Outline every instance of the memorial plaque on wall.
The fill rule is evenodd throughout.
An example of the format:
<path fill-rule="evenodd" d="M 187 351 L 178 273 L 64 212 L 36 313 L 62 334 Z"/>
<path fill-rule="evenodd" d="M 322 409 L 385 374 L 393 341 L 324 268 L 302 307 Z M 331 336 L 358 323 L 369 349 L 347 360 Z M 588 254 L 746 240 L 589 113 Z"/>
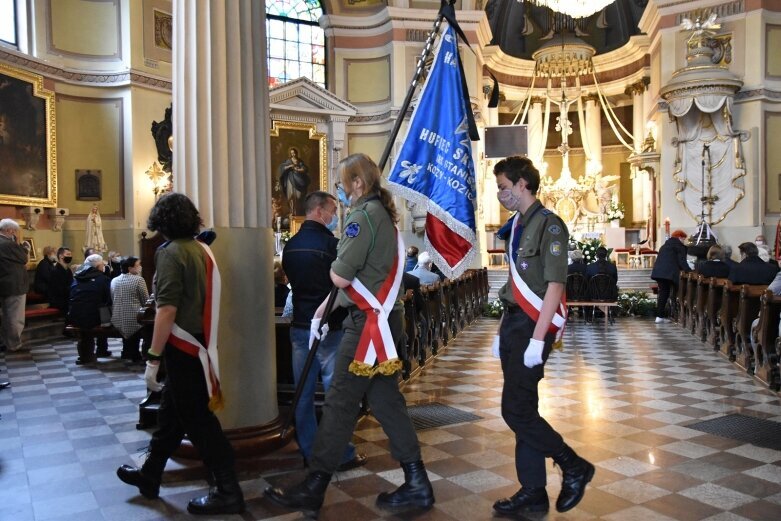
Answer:
<path fill-rule="evenodd" d="M 78 169 L 75 171 L 76 187 L 76 200 L 96 201 L 102 199 L 102 170 L 92 170 Z"/>

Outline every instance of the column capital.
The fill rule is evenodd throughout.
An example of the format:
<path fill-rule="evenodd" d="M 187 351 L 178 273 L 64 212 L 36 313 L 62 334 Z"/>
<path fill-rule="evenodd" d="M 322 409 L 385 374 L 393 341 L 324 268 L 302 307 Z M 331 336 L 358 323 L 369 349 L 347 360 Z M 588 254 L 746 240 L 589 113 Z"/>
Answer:
<path fill-rule="evenodd" d="M 647 88 L 650 83 L 650 77 L 643 77 L 642 79 L 635 82 L 631 84 L 625 88 L 625 94 L 630 95 L 641 95 Z"/>
<path fill-rule="evenodd" d="M 532 96 L 531 99 L 531 103 L 532 105 L 536 104 L 540 104 L 544 103 L 545 99 L 544 97 L 536 96 Z"/>
<path fill-rule="evenodd" d="M 582 97 L 584 102 L 586 103 L 591 102 L 596 102 L 599 100 L 599 96 L 595 93 L 590 93 Z"/>

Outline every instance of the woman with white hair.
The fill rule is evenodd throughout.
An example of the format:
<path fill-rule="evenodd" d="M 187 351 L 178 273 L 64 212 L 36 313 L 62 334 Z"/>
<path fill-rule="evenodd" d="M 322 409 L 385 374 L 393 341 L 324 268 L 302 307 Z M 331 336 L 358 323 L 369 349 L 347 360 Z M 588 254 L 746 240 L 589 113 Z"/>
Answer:
<path fill-rule="evenodd" d="M 28 260 L 27 242 L 23 244 L 19 225 L 12 219 L 0 219 L 0 306 L 2 310 L 2 317 L 0 321 L 0 342 L 10 351 L 18 351 L 22 348 L 21 336 L 25 323 L 25 312 L 27 285 L 26 264 Z"/>
<path fill-rule="evenodd" d="M 68 315 L 68 322 L 84 330 L 94 328 L 102 324 L 100 308 L 111 305 L 110 280 L 104 272 L 105 264 L 102 256 L 98 254 L 92 254 L 85 259 L 84 264 L 76 271 L 70 293 L 70 301 Z M 94 351 L 95 337 L 82 334 L 77 346 L 79 356 L 76 362 L 77 366 L 93 362 L 96 355 Z M 103 356 L 109 355 L 105 336 L 99 342 L 97 356 Z"/>

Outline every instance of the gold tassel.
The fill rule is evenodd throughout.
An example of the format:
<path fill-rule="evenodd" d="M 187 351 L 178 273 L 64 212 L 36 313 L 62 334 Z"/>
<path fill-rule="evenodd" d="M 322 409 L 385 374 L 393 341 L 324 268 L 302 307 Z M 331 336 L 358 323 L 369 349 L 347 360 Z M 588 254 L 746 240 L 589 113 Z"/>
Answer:
<path fill-rule="evenodd" d="M 350 364 L 348 371 L 358 376 L 371 377 L 373 374 L 373 369 L 371 365 L 353 360 Z"/>
<path fill-rule="evenodd" d="M 394 374 L 402 369 L 402 362 L 398 359 L 393 359 L 391 360 L 387 360 L 378 365 L 376 368 L 374 368 L 373 374 L 381 374 L 386 376 L 390 376 Z"/>
<path fill-rule="evenodd" d="M 221 390 L 217 390 L 216 394 L 212 395 L 209 400 L 208 407 L 210 411 L 215 412 L 222 410 L 224 408 L 225 402 L 224 397 Z"/>
<path fill-rule="evenodd" d="M 564 347 L 563 339 L 559 339 L 554 342 L 552 346 L 552 350 L 558 350 L 563 351 Z"/>

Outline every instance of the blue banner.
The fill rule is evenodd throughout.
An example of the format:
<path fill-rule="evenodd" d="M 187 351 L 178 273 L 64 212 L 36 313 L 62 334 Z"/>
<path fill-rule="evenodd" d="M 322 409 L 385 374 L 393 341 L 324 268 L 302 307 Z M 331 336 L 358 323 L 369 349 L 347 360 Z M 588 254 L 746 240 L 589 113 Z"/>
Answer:
<path fill-rule="evenodd" d="M 438 267 L 449 277 L 456 277 L 466 269 L 475 253 L 476 233 L 475 213 L 476 201 L 476 187 L 467 114 L 471 114 L 471 107 L 467 106 L 468 94 L 464 90 L 455 30 L 448 24 L 443 24 L 446 28 L 441 37 L 428 78 L 422 89 L 417 106 L 414 111 L 404 143 L 389 176 L 389 189 L 398 195 L 426 208 L 429 214 L 426 229 L 426 242 Z"/>

